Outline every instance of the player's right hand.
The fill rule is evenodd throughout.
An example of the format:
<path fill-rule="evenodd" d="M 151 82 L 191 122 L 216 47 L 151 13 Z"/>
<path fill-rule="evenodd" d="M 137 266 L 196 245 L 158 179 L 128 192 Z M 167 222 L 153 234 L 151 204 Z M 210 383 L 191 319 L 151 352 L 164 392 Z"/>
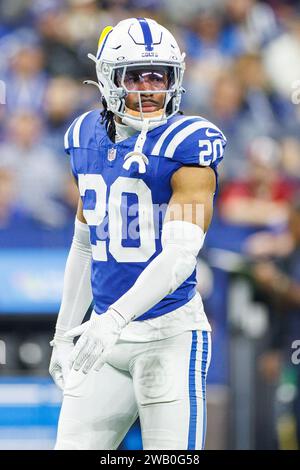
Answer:
<path fill-rule="evenodd" d="M 92 369 L 99 371 L 106 361 L 107 358 L 118 339 L 122 330 L 126 325 L 125 319 L 115 310 L 109 308 L 106 312 L 99 314 L 93 311 L 89 320 L 65 333 L 64 337 L 71 339 L 77 336 L 80 336 L 72 353 L 70 359 L 71 365 L 75 371 L 81 370 L 85 375 Z"/>
<path fill-rule="evenodd" d="M 61 338 L 55 338 L 49 343 L 53 348 L 49 368 L 49 372 L 57 386 L 62 390 L 64 389 L 65 383 L 68 375 L 70 371 L 70 364 L 69 359 L 74 347 L 73 340 Z"/>

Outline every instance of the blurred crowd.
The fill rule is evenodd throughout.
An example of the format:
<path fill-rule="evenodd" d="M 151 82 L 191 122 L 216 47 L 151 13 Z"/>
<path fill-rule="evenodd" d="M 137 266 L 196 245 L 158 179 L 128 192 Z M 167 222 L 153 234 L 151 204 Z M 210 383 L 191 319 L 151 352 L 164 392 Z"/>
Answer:
<path fill-rule="evenodd" d="M 97 90 L 83 85 L 82 80 L 95 77 L 94 64 L 87 59 L 87 52 L 95 52 L 97 41 L 102 28 L 129 16 L 151 16 L 170 28 L 187 54 L 187 68 L 185 78 L 186 93 L 182 103 L 183 112 L 203 115 L 221 127 L 228 139 L 226 157 L 221 174 L 221 181 L 225 188 L 223 216 L 234 222 L 268 224 L 287 220 L 285 206 L 293 194 L 291 186 L 296 187 L 300 176 L 299 141 L 300 108 L 296 103 L 300 96 L 300 9 L 295 2 L 258 2 L 254 0 L 193 0 L 183 7 L 179 0 L 117 0 L 107 1 L 85 0 L 17 0 L 0 4 L 0 74 L 2 85 L 0 125 L 0 174 L 3 196 L 0 203 L 0 224 L 2 228 L 11 223 L 11 214 L 30 217 L 39 223 L 58 228 L 69 222 L 77 195 L 69 179 L 68 163 L 63 153 L 62 137 L 69 123 L 81 112 L 101 106 Z M 242 204 L 248 204 L 249 197 L 254 199 L 246 220 Z M 264 210 L 258 203 L 263 198 Z"/>
<path fill-rule="evenodd" d="M 182 102 L 183 113 L 202 115 L 220 127 L 228 138 L 228 144 L 220 175 L 220 193 L 215 213 L 221 231 L 224 226 L 241 229 L 238 248 L 248 261 L 248 269 L 254 284 L 272 313 L 270 349 L 261 359 L 261 371 L 268 380 L 278 380 L 284 357 L 283 351 L 288 354 L 292 337 L 300 336 L 300 26 L 300 6 L 298 1 L 214 0 L 86 0 L 15 0 L 0 3 L 0 191 L 0 244 L 13 246 L 16 223 L 53 232 L 73 225 L 77 193 L 71 178 L 68 162 L 63 150 L 63 135 L 71 121 L 80 113 L 101 106 L 97 88 L 82 85 L 85 79 L 95 79 L 94 64 L 87 59 L 88 52 L 95 53 L 99 36 L 103 28 L 129 17 L 152 17 L 170 29 L 187 55 L 187 64 L 184 85 L 187 91 Z M 299 365 L 296 375 L 298 398 L 294 401 L 300 426 L 300 380 Z M 233 251 L 238 251 L 233 239 Z"/>

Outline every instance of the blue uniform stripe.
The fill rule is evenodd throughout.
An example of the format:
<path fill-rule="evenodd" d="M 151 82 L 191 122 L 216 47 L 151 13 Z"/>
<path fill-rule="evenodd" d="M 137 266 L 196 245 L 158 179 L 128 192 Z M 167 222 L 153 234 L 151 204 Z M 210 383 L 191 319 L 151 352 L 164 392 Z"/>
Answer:
<path fill-rule="evenodd" d="M 164 155 L 166 149 L 169 144 L 178 132 L 180 131 L 189 125 L 200 120 L 198 117 L 198 119 L 196 118 L 197 119 L 192 119 L 184 122 L 176 127 L 165 139 L 163 143 L 160 151 L 160 155 Z"/>
<path fill-rule="evenodd" d="M 192 333 L 192 343 L 190 356 L 189 371 L 189 388 L 190 410 L 189 428 L 188 439 L 188 443 L 187 450 L 195 450 L 196 444 L 197 415 L 197 402 L 196 391 L 195 368 L 196 363 L 197 343 L 197 332 L 195 329 Z"/>
<path fill-rule="evenodd" d="M 203 413 L 203 425 L 202 440 L 202 444 L 201 448 L 204 449 L 206 433 L 207 423 L 206 397 L 206 371 L 207 367 L 208 347 L 208 335 L 207 331 L 203 331 L 202 334 L 202 342 L 203 346 L 202 353 L 201 370 L 202 384 L 202 391 Z"/>
<path fill-rule="evenodd" d="M 68 143 L 70 148 L 73 147 L 73 134 L 74 128 L 79 118 L 77 118 L 71 126 L 68 136 Z"/>
<path fill-rule="evenodd" d="M 144 18 L 137 18 L 142 29 L 143 34 L 144 38 L 145 48 L 146 51 L 152 51 L 153 49 L 153 40 L 151 30 L 149 25 L 146 19 Z"/>
<path fill-rule="evenodd" d="M 195 329 L 192 333 L 192 343 L 190 356 L 189 373 L 189 388 L 190 410 L 188 442 L 187 450 L 196 450 L 197 421 L 197 412 L 198 414 L 197 406 L 196 383 L 196 360 L 197 352 L 198 334 Z M 206 375 L 208 352 L 208 335 L 207 331 L 202 331 L 202 347 L 201 370 L 202 395 L 203 417 L 202 443 L 200 448 L 204 448 L 207 424 L 206 403 Z"/>
<path fill-rule="evenodd" d="M 69 127 L 66 132 L 64 138 L 64 147 L 66 152 L 69 153 L 68 150 L 73 147 L 73 133 L 76 123 L 79 118 L 76 118 Z"/>

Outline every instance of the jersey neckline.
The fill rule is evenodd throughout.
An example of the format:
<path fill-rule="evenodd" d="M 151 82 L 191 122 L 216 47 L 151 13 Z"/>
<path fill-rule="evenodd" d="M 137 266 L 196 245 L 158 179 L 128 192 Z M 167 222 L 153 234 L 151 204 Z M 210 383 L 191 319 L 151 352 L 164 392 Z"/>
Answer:
<path fill-rule="evenodd" d="M 108 135 L 107 130 L 105 124 L 102 124 L 105 130 L 105 137 L 111 146 L 119 146 L 135 140 L 137 139 L 140 133 L 139 131 L 131 136 L 119 142 L 113 142 Z M 148 131 L 147 134 L 148 135 L 151 133 L 152 136 L 155 136 L 156 132 L 162 132 L 161 128 L 165 128 L 170 124 L 171 120 L 177 117 L 179 117 L 182 115 L 176 116 L 178 115 L 175 115 L 168 118 L 166 123 L 153 129 Z"/>

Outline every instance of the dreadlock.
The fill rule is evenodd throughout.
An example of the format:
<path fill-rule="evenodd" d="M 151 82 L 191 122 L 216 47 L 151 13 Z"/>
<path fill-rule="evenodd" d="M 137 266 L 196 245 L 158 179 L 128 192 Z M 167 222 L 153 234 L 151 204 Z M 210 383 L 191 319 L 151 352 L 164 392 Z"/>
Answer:
<path fill-rule="evenodd" d="M 106 129 L 108 136 L 112 142 L 115 142 L 116 130 L 114 116 L 113 112 L 107 109 L 107 105 L 106 101 L 104 97 L 102 97 L 102 101 L 103 109 L 101 113 L 100 112 L 102 119 L 101 124 L 105 124 Z"/>

